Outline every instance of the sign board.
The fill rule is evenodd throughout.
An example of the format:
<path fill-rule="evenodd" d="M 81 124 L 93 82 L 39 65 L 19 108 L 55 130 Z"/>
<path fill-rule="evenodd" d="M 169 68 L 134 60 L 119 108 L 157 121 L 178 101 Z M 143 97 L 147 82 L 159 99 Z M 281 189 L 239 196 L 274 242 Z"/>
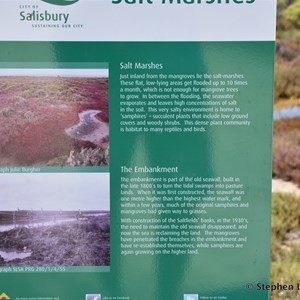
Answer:
<path fill-rule="evenodd" d="M 271 0 L 0 0 L 0 7 L 0 236 L 0 298 L 19 300 L 175 300 L 267 300 L 270 263 L 271 162 L 276 1 Z"/>

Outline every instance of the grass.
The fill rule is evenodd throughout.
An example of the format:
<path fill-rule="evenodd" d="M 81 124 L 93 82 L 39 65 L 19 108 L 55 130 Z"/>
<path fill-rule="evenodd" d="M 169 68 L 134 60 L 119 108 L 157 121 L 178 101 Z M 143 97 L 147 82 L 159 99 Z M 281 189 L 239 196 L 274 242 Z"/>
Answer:
<path fill-rule="evenodd" d="M 300 233 L 300 199 L 290 194 L 273 194 L 272 219 L 272 238 L 271 261 L 271 283 L 292 284 L 296 287 L 299 282 L 300 274 L 300 239 L 294 238 L 291 233 Z M 273 300 L 280 300 L 287 299 L 300 300 L 300 291 L 295 290 L 293 291 L 279 291 L 273 292 L 272 297 Z"/>

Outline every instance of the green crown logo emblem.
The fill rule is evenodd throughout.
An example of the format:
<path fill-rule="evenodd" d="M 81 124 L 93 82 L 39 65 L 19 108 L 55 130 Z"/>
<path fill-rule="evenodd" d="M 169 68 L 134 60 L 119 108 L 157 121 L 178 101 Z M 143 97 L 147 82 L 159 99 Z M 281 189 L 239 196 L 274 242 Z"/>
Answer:
<path fill-rule="evenodd" d="M 63 6 L 71 5 L 79 1 L 80 0 L 42 0 L 42 1 L 47 3 L 56 5 Z"/>

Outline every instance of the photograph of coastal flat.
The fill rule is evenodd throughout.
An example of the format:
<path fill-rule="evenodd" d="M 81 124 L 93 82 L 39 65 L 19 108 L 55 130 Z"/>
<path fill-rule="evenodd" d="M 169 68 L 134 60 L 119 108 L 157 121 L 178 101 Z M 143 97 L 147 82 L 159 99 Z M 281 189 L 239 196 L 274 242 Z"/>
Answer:
<path fill-rule="evenodd" d="M 0 266 L 110 266 L 110 213 L 109 190 L 109 173 L 48 173 L 16 174 L 0 174 Z"/>
<path fill-rule="evenodd" d="M 104 166 L 109 165 L 109 123 L 108 100 L 108 69 L 0 69 L 0 166 Z"/>

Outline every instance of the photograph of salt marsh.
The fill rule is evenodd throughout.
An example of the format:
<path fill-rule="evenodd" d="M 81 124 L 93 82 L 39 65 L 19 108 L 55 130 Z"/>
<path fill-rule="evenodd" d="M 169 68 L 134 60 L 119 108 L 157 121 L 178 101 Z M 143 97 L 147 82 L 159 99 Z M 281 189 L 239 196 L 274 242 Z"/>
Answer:
<path fill-rule="evenodd" d="M 109 165 L 109 133 L 108 90 L 108 69 L 0 69 L 0 166 L 104 166 Z"/>
<path fill-rule="evenodd" d="M 0 174 L 0 266 L 110 266 L 110 212 L 109 189 L 109 173 L 46 173 L 16 174 Z"/>

